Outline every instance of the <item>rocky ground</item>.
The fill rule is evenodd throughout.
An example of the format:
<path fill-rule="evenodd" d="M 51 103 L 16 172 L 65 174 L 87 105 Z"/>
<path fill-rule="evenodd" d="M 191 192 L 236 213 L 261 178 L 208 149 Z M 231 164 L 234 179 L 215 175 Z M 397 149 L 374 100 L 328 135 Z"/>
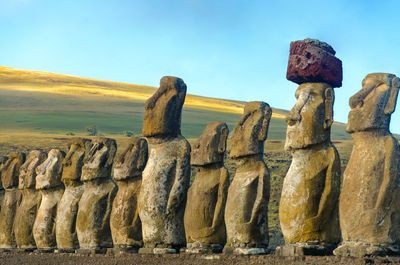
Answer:
<path fill-rule="evenodd" d="M 129 264 L 155 264 L 159 265 L 164 264 L 168 264 L 172 265 L 179 264 L 266 264 L 358 264 L 400 264 L 400 257 L 361 258 L 343 258 L 331 256 L 323 257 L 277 257 L 273 255 L 254 256 L 218 255 L 189 255 L 185 254 L 179 255 L 162 255 L 128 254 L 115 256 L 98 254 L 94 255 L 72 254 L 58 254 L 36 253 L 0 253 L 0 264 L 15 265 L 30 264 L 28 265 L 39 264 L 43 265 L 50 264 L 116 264 L 120 265 Z"/>

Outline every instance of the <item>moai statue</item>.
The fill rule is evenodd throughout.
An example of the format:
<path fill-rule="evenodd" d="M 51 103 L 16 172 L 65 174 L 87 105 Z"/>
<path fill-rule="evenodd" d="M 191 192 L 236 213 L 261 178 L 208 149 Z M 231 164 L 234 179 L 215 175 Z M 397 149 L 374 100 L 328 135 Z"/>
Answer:
<path fill-rule="evenodd" d="M 36 188 L 36 178 L 37 174 L 36 171 L 37 167 L 45 161 L 47 154 L 40 150 L 32 150 L 28 155 L 25 162 L 21 167 L 19 173 L 19 185 L 18 187 L 22 195 L 21 202 L 17 208 L 13 227 L 16 241 L 18 248 L 23 249 L 27 251 L 31 251 L 37 247 L 33 235 L 33 227 L 41 201 L 41 193 Z"/>
<path fill-rule="evenodd" d="M 366 76 L 362 83 L 362 89 L 349 100 L 351 109 L 348 119 L 347 131 L 351 134 L 354 143 L 352 152 L 347 166 L 344 172 L 343 182 L 339 206 L 340 225 L 342 230 L 343 243 L 333 253 L 339 256 L 353 256 L 357 257 L 385 255 L 400 255 L 400 177 L 399 173 L 400 159 L 400 150 L 398 142 L 389 131 L 390 118 L 395 109 L 400 83 L 399 78 L 392 74 L 380 73 L 374 73 Z"/>
<path fill-rule="evenodd" d="M 143 253 L 148 251 L 154 253 L 176 253 L 179 248 L 185 245 L 184 214 L 187 191 L 190 179 L 190 144 L 181 134 L 180 128 L 181 122 L 181 113 L 186 94 L 186 86 L 182 79 L 168 76 L 161 78 L 160 87 L 151 98 L 146 101 L 142 135 L 147 138 L 149 146 L 149 158 L 143 173 L 142 184 L 138 201 L 139 213 L 142 225 L 144 248 L 138 252 Z"/>
<path fill-rule="evenodd" d="M 102 253 L 108 248 L 112 247 L 112 240 L 110 228 L 110 215 L 113 201 L 117 191 L 117 187 L 111 178 L 111 172 L 114 158 L 117 148 L 115 139 L 101 137 L 97 137 L 92 139 L 92 146 L 88 154 L 84 160 L 81 179 L 84 183 L 84 191 L 78 205 L 78 211 L 76 225 L 76 229 L 80 248 L 77 252 L 89 252 Z"/>
<path fill-rule="evenodd" d="M 3 166 L 8 159 L 8 157 L 6 156 L 0 156 L 0 213 L 1 211 L 1 206 L 4 196 L 5 191 L 1 181 L 1 174 Z"/>
<path fill-rule="evenodd" d="M 69 151 L 63 161 L 63 171 L 61 180 L 64 183 L 65 189 L 57 210 L 56 236 L 57 246 L 57 252 L 74 252 L 79 245 L 76 229 L 76 221 L 78 210 L 78 205 L 84 190 L 83 182 L 81 180 L 82 169 L 85 157 L 87 156 L 91 147 L 91 141 L 92 140 L 78 137 L 73 137 L 68 144 Z"/>
<path fill-rule="evenodd" d="M 200 253 L 221 252 L 226 242 L 226 231 L 224 217 L 225 207 L 229 184 L 229 173 L 223 162 L 229 130 L 225 122 L 213 122 L 206 127 L 202 134 L 194 145 L 191 154 L 191 165 L 197 169 L 195 179 L 188 191 L 188 195 L 184 218 L 187 246 L 186 252 L 191 253 Z"/>
<path fill-rule="evenodd" d="M 265 254 L 269 242 L 268 231 L 268 219 L 267 214 L 270 189 L 270 176 L 268 168 L 263 159 L 264 147 L 264 141 L 266 140 L 272 111 L 268 104 L 264 102 L 249 102 L 245 106 L 243 115 L 234 128 L 231 140 L 231 146 L 230 156 L 236 164 L 236 172 L 228 191 L 225 213 L 225 219 L 227 235 L 227 240 L 231 245 L 223 251 L 228 251 L 232 248 L 234 253 L 246 255 Z"/>
<path fill-rule="evenodd" d="M 25 161 L 25 154 L 20 152 L 12 152 L 7 160 L 2 166 L 1 178 L 2 184 L 5 190 L 4 198 L 1 205 L 0 220 L 0 248 L 5 249 L 11 249 L 16 247 L 15 234 L 14 236 L 13 225 L 17 206 L 20 202 L 21 194 L 18 189 L 18 179 L 20 168 Z"/>
<path fill-rule="evenodd" d="M 33 235 L 39 252 L 52 252 L 57 247 L 55 230 L 56 230 L 57 207 L 60 201 L 64 191 L 64 186 L 61 181 L 62 169 L 62 162 L 65 156 L 64 152 L 58 149 L 51 149 L 49 152 L 46 160 L 36 168 L 37 177 L 36 178 L 36 189 L 40 190 L 42 197 L 40 205 L 33 227 Z"/>
<path fill-rule="evenodd" d="M 138 211 L 138 197 L 142 180 L 142 172 L 146 165 L 148 157 L 148 146 L 145 138 L 134 137 L 129 140 L 127 148 L 115 158 L 114 163 L 113 177 L 118 186 L 118 191 L 113 203 L 110 220 L 110 225 L 115 252 L 137 252 L 143 243 L 142 238 L 142 227 Z"/>
<path fill-rule="evenodd" d="M 281 256 L 304 255 L 329 255 L 340 240 L 340 232 L 338 214 L 338 201 L 340 190 L 340 180 L 341 172 L 339 154 L 330 139 L 331 126 L 333 121 L 334 86 L 340 86 L 342 79 L 341 61 L 334 56 L 335 52 L 328 44 L 314 40 L 309 40 L 291 42 L 287 79 L 300 84 L 295 93 L 297 100 L 296 104 L 288 114 L 286 120 L 288 125 L 286 135 L 285 150 L 292 153 L 292 162 L 284 180 L 279 208 L 279 220 L 286 245 L 277 248 L 276 254 Z"/>

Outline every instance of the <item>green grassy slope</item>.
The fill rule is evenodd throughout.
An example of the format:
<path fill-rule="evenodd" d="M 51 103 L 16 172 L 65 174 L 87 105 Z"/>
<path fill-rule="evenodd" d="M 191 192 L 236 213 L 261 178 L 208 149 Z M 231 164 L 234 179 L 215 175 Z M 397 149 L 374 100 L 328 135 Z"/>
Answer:
<path fill-rule="evenodd" d="M 141 132 L 144 107 L 144 102 L 120 98 L 96 96 L 66 95 L 0 89 L 0 122 L 1 126 L 0 131 L 25 131 L 29 132 L 65 134 L 71 132 L 78 135 L 86 134 L 85 127 L 95 125 L 105 135 L 121 135 L 126 131 L 132 131 L 139 136 Z M 231 130 L 240 118 L 240 114 L 220 112 L 184 107 L 182 119 L 182 134 L 188 138 L 197 138 L 208 123 L 215 121 L 225 121 Z M 272 118 L 268 139 L 281 140 L 285 139 L 286 124 L 284 120 L 279 118 Z M 333 125 L 333 139 L 349 139 L 342 125 Z"/>

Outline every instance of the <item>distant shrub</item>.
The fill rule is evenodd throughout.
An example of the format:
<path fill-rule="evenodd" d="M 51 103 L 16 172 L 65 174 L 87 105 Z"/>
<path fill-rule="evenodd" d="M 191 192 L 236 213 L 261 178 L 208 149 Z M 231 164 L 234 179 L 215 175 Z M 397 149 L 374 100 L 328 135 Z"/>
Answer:
<path fill-rule="evenodd" d="M 124 131 L 123 134 L 127 137 L 133 137 L 134 136 L 134 132 L 130 131 Z"/>
<path fill-rule="evenodd" d="M 67 132 L 66 135 L 72 136 L 76 135 L 72 132 Z"/>
<path fill-rule="evenodd" d="M 98 129 L 96 125 L 92 125 L 94 126 L 88 126 L 84 129 L 89 133 L 89 136 L 95 136 L 99 135 L 99 133 Z"/>

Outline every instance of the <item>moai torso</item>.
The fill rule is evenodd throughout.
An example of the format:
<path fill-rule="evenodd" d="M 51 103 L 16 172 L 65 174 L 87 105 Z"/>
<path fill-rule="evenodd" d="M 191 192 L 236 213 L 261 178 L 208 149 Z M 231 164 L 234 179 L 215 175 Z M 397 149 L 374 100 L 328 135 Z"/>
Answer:
<path fill-rule="evenodd" d="M 81 178 L 83 162 L 91 147 L 91 141 L 92 140 L 78 137 L 70 139 L 69 146 L 69 151 L 63 161 L 63 171 L 61 179 L 65 186 L 65 190 L 58 206 L 57 215 L 56 234 L 57 248 L 64 250 L 71 250 L 78 248 L 79 244 L 76 229 L 76 221 L 78 210 L 78 205 L 84 190 L 84 187 Z"/>
<path fill-rule="evenodd" d="M 142 184 L 139 199 L 139 214 L 142 222 L 143 240 L 146 247 L 177 248 L 185 244 L 185 235 L 183 218 L 186 201 L 186 195 L 189 184 L 190 174 L 190 146 L 186 139 L 180 134 L 181 113 L 186 93 L 186 86 L 181 79 L 173 77 L 162 77 L 158 91 L 146 102 L 143 129 L 143 136 L 147 137 L 149 145 L 149 158 L 143 173 Z"/>
<path fill-rule="evenodd" d="M 110 229 L 110 216 L 112 204 L 117 191 L 116 185 L 111 178 L 111 171 L 115 154 L 117 149 L 115 140 L 109 138 L 97 137 L 92 140 L 92 146 L 84 162 L 81 179 L 84 183 L 84 191 L 78 205 L 78 211 L 76 227 L 80 248 L 85 249 L 92 249 L 108 247 L 112 247 L 112 241 Z"/>
<path fill-rule="evenodd" d="M 29 153 L 25 162 L 20 168 L 19 179 L 19 189 L 22 195 L 22 199 L 16 211 L 14 223 L 14 230 L 16 241 L 18 248 L 27 249 L 33 249 L 37 247 L 33 236 L 33 227 L 40 204 L 41 200 L 41 193 L 36 188 L 36 168 L 46 160 L 46 153 L 40 150 L 34 150 Z"/>
<path fill-rule="evenodd" d="M 25 160 L 25 154 L 18 152 L 14 152 L 9 155 L 9 157 L 2 167 L 1 177 L 3 188 L 4 186 L 5 192 L 2 202 L 0 216 L 0 248 L 16 248 L 16 243 L 13 228 L 14 219 L 17 207 L 20 202 L 21 195 L 18 189 L 18 179 L 20 167 L 21 167 Z"/>
<path fill-rule="evenodd" d="M 340 232 L 338 218 L 338 200 L 340 189 L 340 177 L 341 173 L 339 156 L 337 150 L 330 141 L 330 128 L 332 121 L 331 111 L 333 102 L 333 89 L 327 83 L 304 83 L 296 90 L 297 103 L 288 115 L 287 120 L 288 124 L 285 149 L 292 152 L 293 158 L 290 167 L 284 180 L 279 210 L 279 216 L 283 235 L 287 244 L 313 242 L 317 244 L 337 244 L 340 239 Z"/>
<path fill-rule="evenodd" d="M 186 206 L 184 220 L 187 244 L 188 249 L 197 247 L 194 243 L 199 243 L 201 247 L 205 248 L 212 244 L 219 244 L 221 251 L 226 242 L 226 231 L 224 219 L 225 206 L 229 184 L 229 173 L 223 162 L 224 156 L 226 149 L 226 143 L 229 130 L 226 124 L 221 122 L 215 122 L 208 125 L 194 145 L 191 155 L 191 165 L 196 167 L 197 170 L 194 181 L 188 191 L 188 197 Z"/>
<path fill-rule="evenodd" d="M 142 227 L 138 211 L 138 200 L 142 179 L 142 172 L 146 165 L 148 157 L 148 148 L 147 141 L 143 138 L 134 137 L 129 140 L 128 145 L 124 151 L 115 158 L 114 165 L 113 177 L 118 186 L 118 191 L 114 200 L 110 220 L 110 225 L 114 246 L 114 248 L 127 249 L 134 248 L 138 248 L 142 246 Z"/>
<path fill-rule="evenodd" d="M 64 152 L 57 149 L 51 149 L 49 152 L 46 160 L 36 168 L 37 175 L 36 180 L 36 189 L 41 191 L 42 197 L 39 209 L 33 227 L 33 235 L 38 249 L 52 249 L 56 248 L 56 236 L 55 232 L 56 228 L 57 211 L 57 207 L 64 191 L 64 186 L 61 181 L 62 169 L 62 162 L 65 156 Z"/>
<path fill-rule="evenodd" d="M 233 132 L 231 143 L 232 148 L 230 154 L 236 165 L 236 172 L 228 191 L 225 213 L 225 218 L 227 233 L 227 239 L 233 247 L 247 247 L 266 248 L 269 240 L 268 235 L 268 220 L 267 216 L 269 195 L 270 188 L 269 183 L 270 180 L 269 171 L 263 159 L 264 142 L 266 139 L 272 111 L 267 103 L 261 102 L 251 102 L 246 104 L 243 115 L 236 125 Z"/>
<path fill-rule="evenodd" d="M 343 184 L 340 200 L 340 222 L 344 242 L 360 242 L 383 245 L 396 245 L 399 249 L 400 239 L 400 179 L 399 175 L 400 157 L 400 150 L 398 142 L 391 134 L 389 130 L 390 117 L 395 107 L 400 83 L 398 78 L 390 74 L 370 74 L 363 80 L 363 88 L 349 100 L 351 108 L 347 129 L 353 138 L 354 144 L 350 159 L 344 173 Z"/>

